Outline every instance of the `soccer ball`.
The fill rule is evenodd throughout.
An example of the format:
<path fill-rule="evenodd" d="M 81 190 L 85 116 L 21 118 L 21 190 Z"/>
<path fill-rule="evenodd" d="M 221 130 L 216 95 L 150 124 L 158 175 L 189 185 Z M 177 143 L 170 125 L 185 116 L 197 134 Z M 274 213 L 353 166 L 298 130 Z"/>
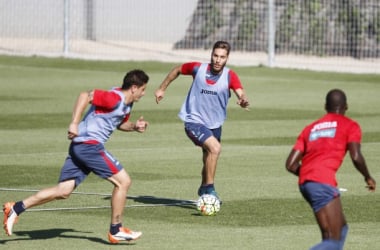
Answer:
<path fill-rule="evenodd" d="M 216 215 L 220 210 L 220 201 L 216 196 L 209 194 L 205 194 L 201 196 L 200 196 L 198 200 L 197 201 L 197 210 L 200 211 L 201 215 L 209 216 Z"/>

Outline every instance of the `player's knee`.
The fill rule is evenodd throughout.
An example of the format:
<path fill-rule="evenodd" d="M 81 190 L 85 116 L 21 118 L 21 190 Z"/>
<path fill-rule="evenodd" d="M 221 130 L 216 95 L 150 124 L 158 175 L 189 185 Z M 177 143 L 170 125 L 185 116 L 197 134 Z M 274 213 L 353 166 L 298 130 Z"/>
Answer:
<path fill-rule="evenodd" d="M 130 189 L 129 188 L 132 184 L 132 180 L 129 178 L 128 178 L 122 182 L 122 188 L 126 190 Z"/>
<path fill-rule="evenodd" d="M 67 181 L 69 182 L 64 182 L 59 184 L 56 188 L 55 193 L 55 199 L 65 199 L 69 198 L 75 187 L 73 181 Z"/>
<path fill-rule="evenodd" d="M 59 192 L 56 198 L 57 199 L 61 200 L 66 199 L 68 199 L 70 196 L 72 192 L 67 190 L 62 190 L 64 191 Z"/>
<path fill-rule="evenodd" d="M 120 189 L 123 190 L 128 190 L 132 183 L 132 182 L 131 178 L 127 175 L 123 176 L 122 178 L 118 178 L 118 179 L 113 181 L 115 187 Z"/>
<path fill-rule="evenodd" d="M 221 153 L 221 144 L 219 142 L 215 141 L 214 143 L 211 143 L 206 146 L 206 150 L 211 154 L 218 155 Z"/>
<path fill-rule="evenodd" d="M 211 153 L 218 155 L 221 153 L 221 144 L 219 143 L 214 145 L 213 146 L 211 149 Z"/>
<path fill-rule="evenodd" d="M 111 182 L 112 182 L 115 187 L 123 190 L 128 190 L 128 189 L 131 185 L 132 182 L 130 177 L 124 169 L 107 179 Z"/>

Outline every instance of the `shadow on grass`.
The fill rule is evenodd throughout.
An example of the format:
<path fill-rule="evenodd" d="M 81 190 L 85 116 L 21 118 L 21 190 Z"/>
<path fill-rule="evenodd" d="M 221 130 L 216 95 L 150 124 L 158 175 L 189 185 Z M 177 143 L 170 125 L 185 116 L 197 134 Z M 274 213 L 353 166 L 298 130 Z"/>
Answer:
<path fill-rule="evenodd" d="M 142 203 L 147 205 L 156 206 L 173 206 L 185 208 L 190 209 L 194 209 L 196 208 L 195 201 L 178 199 L 166 198 L 151 196 L 137 196 L 135 197 L 128 197 L 128 199 L 132 200 L 137 203 Z"/>
<path fill-rule="evenodd" d="M 83 233 L 87 234 L 92 232 L 86 232 L 78 231 L 71 229 L 57 228 L 52 229 L 39 230 L 27 231 L 18 231 L 13 233 L 13 236 L 11 236 L 7 239 L 0 239 L 0 245 L 8 242 L 12 242 L 31 240 L 45 240 L 57 238 L 72 239 L 79 239 L 91 241 L 97 243 L 108 245 L 113 245 L 102 238 L 90 237 L 82 235 Z M 131 245 L 135 244 L 133 242 L 125 244 Z M 66 234 L 71 233 L 73 234 Z"/>

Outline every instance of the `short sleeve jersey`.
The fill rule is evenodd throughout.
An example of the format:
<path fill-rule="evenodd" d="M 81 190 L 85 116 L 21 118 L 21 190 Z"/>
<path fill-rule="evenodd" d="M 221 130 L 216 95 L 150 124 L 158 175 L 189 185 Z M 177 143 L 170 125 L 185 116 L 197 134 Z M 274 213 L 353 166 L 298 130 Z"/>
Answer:
<path fill-rule="evenodd" d="M 198 71 L 201 64 L 200 62 L 190 62 L 188 63 L 184 63 L 181 68 L 181 74 L 186 75 L 192 75 L 193 79 L 194 79 Z M 243 88 L 241 82 L 239 78 L 235 72 L 231 70 L 229 70 L 228 74 L 229 88 L 235 90 L 240 88 L 242 89 Z M 211 85 L 216 83 L 220 76 L 221 75 L 215 75 L 211 73 L 210 69 L 210 65 L 207 66 L 207 70 L 206 79 L 207 83 Z"/>
<path fill-rule="evenodd" d="M 347 151 L 347 144 L 352 142 L 361 143 L 361 129 L 358 123 L 351 119 L 339 114 L 329 113 L 318 120 L 305 127 L 298 137 L 294 147 L 295 150 L 299 150 L 303 153 L 303 157 L 299 175 L 299 184 L 302 184 L 307 181 L 313 181 L 337 187 L 336 174 L 344 159 L 344 157 Z"/>
<path fill-rule="evenodd" d="M 220 127 L 223 123 L 226 117 L 226 109 L 230 95 L 230 89 L 234 89 L 242 88 L 240 81 L 236 74 L 225 66 L 223 70 L 220 74 L 213 74 L 210 70 L 210 64 L 204 63 L 193 62 L 183 64 L 181 68 L 181 73 L 185 75 L 193 75 L 193 81 L 188 94 L 181 108 L 179 115 L 182 121 L 186 122 L 202 124 L 210 129 L 214 129 Z"/>
<path fill-rule="evenodd" d="M 126 99 L 120 90 L 117 88 L 109 91 L 99 90 L 94 91 L 93 99 L 90 107 L 83 119 L 79 125 L 79 131 L 78 136 L 74 138 L 73 142 L 98 143 L 105 143 L 109 138 L 115 129 L 121 124 L 128 121 L 133 104 L 133 103 L 126 105 L 124 100 Z"/>

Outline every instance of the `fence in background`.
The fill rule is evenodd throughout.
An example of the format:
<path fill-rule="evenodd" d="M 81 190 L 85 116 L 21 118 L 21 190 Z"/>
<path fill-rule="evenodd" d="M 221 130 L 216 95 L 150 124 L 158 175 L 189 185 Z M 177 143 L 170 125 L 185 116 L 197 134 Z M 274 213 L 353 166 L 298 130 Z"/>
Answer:
<path fill-rule="evenodd" d="M 154 60 L 168 62 L 182 62 L 188 60 L 209 60 L 210 46 L 215 40 L 222 39 L 230 41 L 234 50 L 230 57 L 229 63 L 235 65 L 257 65 L 330 71 L 366 73 L 380 73 L 380 3 L 376 0 L 360 1 L 356 0 L 185 0 L 56 0 L 0 0 L 0 54 L 21 55 L 34 55 L 91 59 L 114 60 Z"/>

